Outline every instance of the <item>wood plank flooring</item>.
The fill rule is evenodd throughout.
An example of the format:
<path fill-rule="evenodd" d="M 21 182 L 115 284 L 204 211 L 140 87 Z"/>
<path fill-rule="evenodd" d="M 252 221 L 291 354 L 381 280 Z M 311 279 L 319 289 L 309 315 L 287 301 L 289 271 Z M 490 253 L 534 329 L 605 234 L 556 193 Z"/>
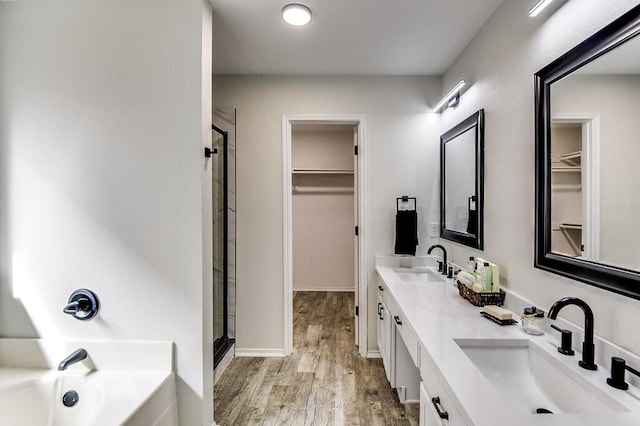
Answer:
<path fill-rule="evenodd" d="M 418 425 L 419 406 L 415 404 L 400 404 L 395 390 L 391 389 L 386 379 L 381 360 L 361 358 L 354 343 L 353 293 L 335 292 L 294 292 L 294 354 L 285 358 L 234 358 L 214 389 L 216 424 L 221 426 L 246 425 Z"/>

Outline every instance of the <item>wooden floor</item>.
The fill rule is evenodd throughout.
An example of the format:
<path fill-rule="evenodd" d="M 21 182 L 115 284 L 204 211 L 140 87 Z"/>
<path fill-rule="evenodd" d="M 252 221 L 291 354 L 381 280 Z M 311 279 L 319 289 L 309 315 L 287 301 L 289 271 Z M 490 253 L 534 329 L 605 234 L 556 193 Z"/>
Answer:
<path fill-rule="evenodd" d="M 419 414 L 418 404 L 400 404 L 395 391 L 391 389 L 386 379 L 381 360 L 361 358 L 354 343 L 353 293 L 321 292 L 294 292 L 294 354 L 285 358 L 235 358 L 225 372 L 214 389 L 216 423 L 223 426 L 240 425 L 417 425 Z"/>

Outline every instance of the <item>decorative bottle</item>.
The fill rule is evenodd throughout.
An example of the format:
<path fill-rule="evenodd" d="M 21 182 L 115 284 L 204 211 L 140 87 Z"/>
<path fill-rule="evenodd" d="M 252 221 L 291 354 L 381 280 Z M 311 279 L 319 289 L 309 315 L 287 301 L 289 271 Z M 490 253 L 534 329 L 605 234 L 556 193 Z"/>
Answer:
<path fill-rule="evenodd" d="M 470 274 L 474 274 L 475 272 L 476 266 L 476 262 L 474 257 L 472 255 L 469 259 L 467 267 L 467 269 Z"/>
<path fill-rule="evenodd" d="M 480 272 L 481 279 L 481 283 L 485 292 L 491 292 L 492 290 L 492 274 L 491 267 L 489 263 L 490 262 L 484 262 L 484 263 Z"/>

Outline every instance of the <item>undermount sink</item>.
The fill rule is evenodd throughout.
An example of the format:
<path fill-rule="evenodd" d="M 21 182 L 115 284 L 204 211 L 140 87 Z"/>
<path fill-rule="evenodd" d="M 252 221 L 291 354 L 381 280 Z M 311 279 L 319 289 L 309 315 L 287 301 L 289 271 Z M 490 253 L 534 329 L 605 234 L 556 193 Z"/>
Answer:
<path fill-rule="evenodd" d="M 402 281 L 413 282 L 444 282 L 444 279 L 439 274 L 428 268 L 396 268 L 394 271 Z"/>
<path fill-rule="evenodd" d="M 491 384 L 495 387 L 508 403 L 520 411 L 534 413 L 540 409 L 556 413 L 621 412 L 625 412 L 629 410 L 577 372 L 572 370 L 536 344 L 527 339 L 455 339 L 457 344 Z"/>

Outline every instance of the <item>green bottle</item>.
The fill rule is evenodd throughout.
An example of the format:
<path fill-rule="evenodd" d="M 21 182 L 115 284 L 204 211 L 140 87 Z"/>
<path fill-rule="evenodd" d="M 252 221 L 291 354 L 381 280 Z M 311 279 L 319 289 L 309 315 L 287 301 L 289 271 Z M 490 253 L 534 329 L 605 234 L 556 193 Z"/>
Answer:
<path fill-rule="evenodd" d="M 489 262 L 486 262 L 485 261 L 480 273 L 481 275 L 481 283 L 485 292 L 493 292 L 492 277 L 492 272 L 491 267 Z"/>

